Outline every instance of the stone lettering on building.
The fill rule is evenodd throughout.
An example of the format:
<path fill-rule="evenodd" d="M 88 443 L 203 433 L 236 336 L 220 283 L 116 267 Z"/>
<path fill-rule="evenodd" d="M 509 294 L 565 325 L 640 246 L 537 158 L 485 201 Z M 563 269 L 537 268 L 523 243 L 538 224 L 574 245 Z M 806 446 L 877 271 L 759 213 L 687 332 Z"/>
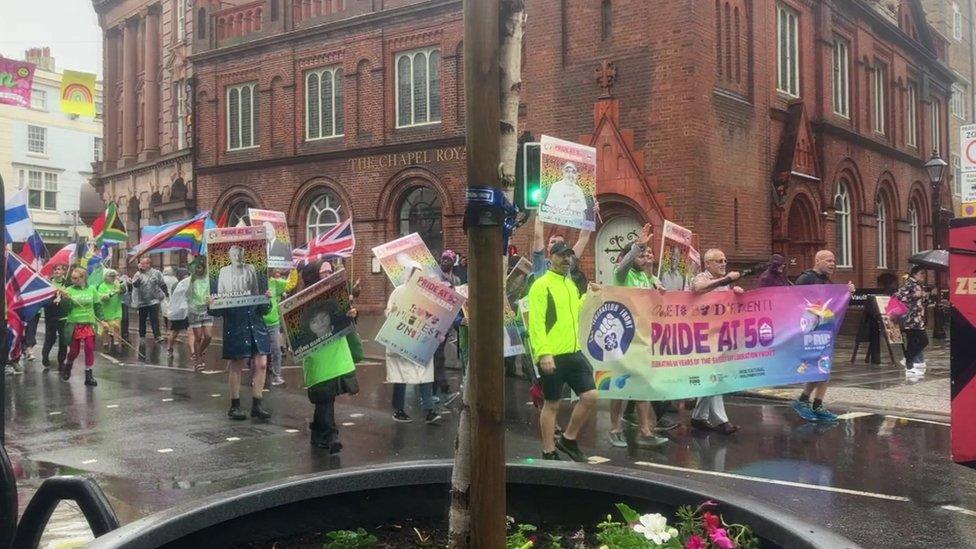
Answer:
<path fill-rule="evenodd" d="M 466 150 L 464 146 L 456 146 L 436 149 L 360 157 L 349 159 L 349 166 L 352 171 L 360 171 L 381 168 L 393 168 L 412 165 L 423 165 L 432 163 L 466 161 Z"/>

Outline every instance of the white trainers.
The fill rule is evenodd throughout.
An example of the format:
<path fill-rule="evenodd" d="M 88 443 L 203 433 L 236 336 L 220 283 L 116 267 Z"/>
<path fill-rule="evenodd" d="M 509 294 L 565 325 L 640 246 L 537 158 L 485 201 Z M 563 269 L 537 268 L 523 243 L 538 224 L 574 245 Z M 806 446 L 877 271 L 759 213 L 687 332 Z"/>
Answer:
<path fill-rule="evenodd" d="M 914 369 L 924 372 L 926 371 L 926 365 L 925 361 L 920 363 L 915 363 L 914 365 Z"/>
<path fill-rule="evenodd" d="M 900 359 L 899 363 L 902 367 L 906 367 L 906 360 L 907 359 L 903 358 L 901 359 Z"/>
<path fill-rule="evenodd" d="M 924 376 L 925 372 L 917 367 L 917 364 L 916 367 L 911 369 L 905 369 L 906 378 L 911 379 L 918 379 Z"/>

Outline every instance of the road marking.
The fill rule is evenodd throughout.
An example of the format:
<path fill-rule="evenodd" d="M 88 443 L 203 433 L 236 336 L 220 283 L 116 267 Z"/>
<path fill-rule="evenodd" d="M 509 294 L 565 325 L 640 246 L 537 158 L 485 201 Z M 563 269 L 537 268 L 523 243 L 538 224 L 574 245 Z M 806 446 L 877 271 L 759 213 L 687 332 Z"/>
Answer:
<path fill-rule="evenodd" d="M 215 394 L 210 394 L 210 396 L 216 398 L 221 397 L 221 394 L 217 393 L 213 393 Z"/>
<path fill-rule="evenodd" d="M 944 426 L 949 427 L 950 423 L 921 419 L 912 418 L 900 416 L 890 415 L 886 415 L 885 417 L 910 421 L 925 423 Z"/>
<path fill-rule="evenodd" d="M 876 415 L 872 413 L 860 412 L 849 412 L 847 413 L 841 414 L 837 416 L 837 420 L 852 420 L 857 418 Z"/>
<path fill-rule="evenodd" d="M 344 422 L 340 425 L 347 427 L 353 426 L 356 424 L 353 422 Z"/>
<path fill-rule="evenodd" d="M 863 496 L 895 501 L 911 501 L 908 497 L 884 494 L 827 486 L 780 480 L 714 471 L 694 469 L 649 462 L 637 461 L 637 465 L 676 471 L 703 474 L 707 475 L 780 485 L 801 488 L 805 488 L 830 492 Z"/>
<path fill-rule="evenodd" d="M 238 437 L 228 437 L 227 436 L 226 441 L 231 442 L 238 441 L 242 440 Z"/>
<path fill-rule="evenodd" d="M 591 464 L 599 464 L 606 463 L 610 461 L 610 460 L 611 459 L 600 456 L 590 456 L 587 461 Z"/>
<path fill-rule="evenodd" d="M 360 413 L 354 413 L 350 414 L 351 419 L 352 418 L 360 418 L 364 416 L 364 414 Z"/>
<path fill-rule="evenodd" d="M 953 511 L 967 515 L 976 517 L 976 511 L 971 510 L 952 505 L 944 505 L 940 508 L 947 510 Z"/>
<path fill-rule="evenodd" d="M 113 408 L 117 408 L 120 406 L 117 404 L 109 404 L 111 405 L 106 405 L 106 408 L 112 409 Z"/>
<path fill-rule="evenodd" d="M 85 465 L 92 464 L 97 462 L 97 459 L 88 459 L 90 460 L 86 460 L 82 461 L 82 464 Z"/>
<path fill-rule="evenodd" d="M 53 416 L 62 415 L 62 412 L 60 411 L 53 411 L 48 413 L 49 416 Z"/>
<path fill-rule="evenodd" d="M 103 357 L 105 359 L 117 365 L 121 365 L 121 361 L 120 361 L 114 357 L 105 353 L 99 352 L 99 355 Z"/>
<path fill-rule="evenodd" d="M 173 452 L 173 449 L 171 448 L 162 448 L 157 450 L 158 453 L 169 453 Z"/>
<path fill-rule="evenodd" d="M 297 429 L 286 429 L 285 432 L 288 433 L 297 433 L 300 431 Z"/>
<path fill-rule="evenodd" d="M 164 398 L 163 397 L 162 402 L 172 402 L 175 400 L 172 398 Z"/>
<path fill-rule="evenodd" d="M 203 370 L 199 373 L 206 375 L 209 375 L 218 374 L 223 372 L 223 370 Z"/>
<path fill-rule="evenodd" d="M 159 387 L 158 390 L 161 391 L 172 391 L 172 387 Z"/>

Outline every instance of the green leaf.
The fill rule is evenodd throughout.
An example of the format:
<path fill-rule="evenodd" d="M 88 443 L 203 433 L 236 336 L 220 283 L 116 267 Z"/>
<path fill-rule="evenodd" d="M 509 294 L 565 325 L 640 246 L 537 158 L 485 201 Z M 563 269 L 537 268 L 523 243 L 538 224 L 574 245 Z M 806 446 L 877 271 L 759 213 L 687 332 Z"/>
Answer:
<path fill-rule="evenodd" d="M 636 511 L 627 505 L 623 503 L 617 503 L 616 506 L 619 511 L 627 524 L 639 522 L 640 518 L 640 514 Z"/>

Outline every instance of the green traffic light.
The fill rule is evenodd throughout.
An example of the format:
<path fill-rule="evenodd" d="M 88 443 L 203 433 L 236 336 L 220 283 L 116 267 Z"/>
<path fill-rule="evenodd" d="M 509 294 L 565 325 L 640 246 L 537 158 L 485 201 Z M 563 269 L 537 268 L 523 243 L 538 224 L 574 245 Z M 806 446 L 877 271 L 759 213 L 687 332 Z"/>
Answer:
<path fill-rule="evenodd" d="M 533 205 L 539 205 L 541 201 L 542 195 L 542 191 L 541 187 L 535 187 L 530 190 L 529 196 L 529 202 Z"/>

